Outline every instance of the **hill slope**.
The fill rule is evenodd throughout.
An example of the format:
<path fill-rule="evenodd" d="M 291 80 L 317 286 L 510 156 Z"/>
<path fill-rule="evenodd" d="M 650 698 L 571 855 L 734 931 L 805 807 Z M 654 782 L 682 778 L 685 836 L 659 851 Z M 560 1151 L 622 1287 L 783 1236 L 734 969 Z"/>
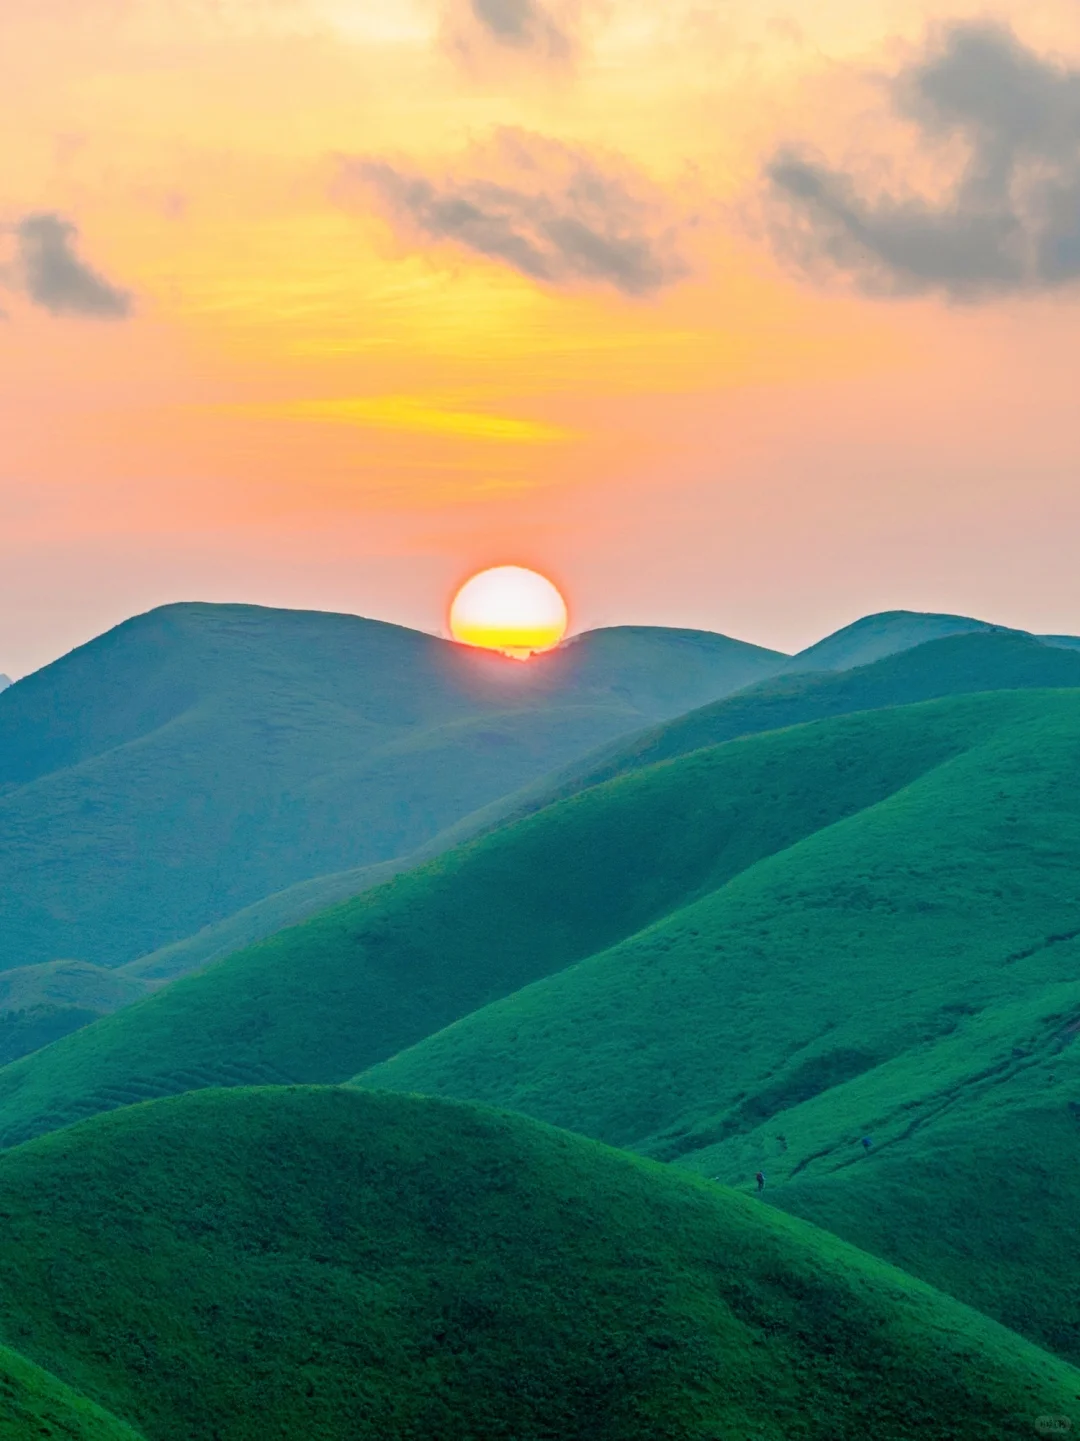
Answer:
<path fill-rule="evenodd" d="M 732 696 L 599 749 L 559 772 L 476 811 L 427 842 L 412 858 L 318 878 L 289 888 L 185 939 L 128 964 L 129 975 L 166 980 L 194 970 L 385 880 L 393 873 L 507 821 L 525 816 L 593 785 L 647 765 L 734 738 L 832 716 L 960 694 L 1019 688 L 1080 686 L 1080 656 L 1056 650 L 1023 633 L 987 629 L 934 641 L 848 672 L 780 677 L 752 685 Z"/>
<path fill-rule="evenodd" d="M 30 1352 L 140 1426 L 149 1441 L 261 1441 L 276 1435 L 311 1441 L 488 1441 L 712 1441 L 717 1435 L 788 1438 L 924 1437 L 953 1441 L 1028 1439 L 1039 1417 L 1077 1417 L 1080 1374 L 922 1285 L 759 1203 L 514 1117 L 417 1099 L 304 1089 L 205 1093 L 112 1114 L 0 1158 L 0 1324 Z"/>
<path fill-rule="evenodd" d="M 1015 689 L 1080 687 L 1080 656 L 1023 633 L 987 628 L 931 641 L 840 673 L 785 674 L 751 685 L 736 694 L 610 744 L 520 792 L 500 800 L 462 822 L 457 829 L 516 818 L 591 786 L 649 765 L 739 737 L 865 710 L 907 705 L 948 696 Z"/>
<path fill-rule="evenodd" d="M 867 616 L 835 632 L 790 658 L 783 667 L 785 672 L 840 671 L 863 665 L 946 636 L 977 632 L 1007 632 L 1005 628 L 967 617 L 953 615 L 903 611 L 892 611 Z"/>
<path fill-rule="evenodd" d="M 783 657 L 720 636 L 632 627 L 591 634 L 527 666 L 397 627 L 354 617 L 232 606 L 176 605 L 139 616 L 13 686 L 0 697 L 0 881 L 6 899 L 0 938 L 0 968 L 70 957 L 111 966 L 136 958 L 301 880 L 383 861 L 408 852 L 463 815 L 613 737 L 737 688 L 774 669 Z"/>
<path fill-rule="evenodd" d="M 151 988 L 140 977 L 76 961 L 58 961 L 0 971 L 0 1065 L 6 1064 L 138 999 Z"/>
<path fill-rule="evenodd" d="M 0 1346 L 0 1441 L 28 1441 L 32 1438 L 52 1438 L 56 1441 L 143 1441 L 135 1431 L 7 1347 Z"/>
<path fill-rule="evenodd" d="M 753 738 L 689 756 L 592 790 L 443 856 L 293 930 L 287 930 L 0 1071 L 0 1142 L 9 1145 L 97 1110 L 201 1085 L 343 1080 L 518 988 L 605 949 L 723 884 L 755 862 L 901 789 L 1013 713 L 1009 697 L 986 697 L 954 711 L 880 712 Z"/>
<path fill-rule="evenodd" d="M 967 735 L 963 749 L 893 794 L 745 868 L 725 885 L 615 947 L 481 1010 L 366 1074 L 367 1083 L 496 1102 L 742 1184 L 764 1164 L 775 1198 L 863 1241 L 1068 1354 L 1080 1356 L 1080 1270 L 1073 1247 L 1069 1199 L 1080 1185 L 1080 979 L 1080 894 L 1075 879 L 1080 840 L 1080 693 L 1031 692 L 955 700 L 883 715 L 948 718 Z M 1027 1276 L 1018 1290 L 998 1261 Z M 875 1141 L 869 1157 L 858 1144 L 868 1133 Z M 967 728 L 976 714 L 985 728 L 979 736 Z"/>

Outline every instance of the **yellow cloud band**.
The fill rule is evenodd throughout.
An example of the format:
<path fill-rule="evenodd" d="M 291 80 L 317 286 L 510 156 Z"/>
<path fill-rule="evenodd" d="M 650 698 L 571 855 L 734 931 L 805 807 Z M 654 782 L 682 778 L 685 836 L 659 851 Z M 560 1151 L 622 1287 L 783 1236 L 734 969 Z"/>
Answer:
<path fill-rule="evenodd" d="M 550 444 L 573 439 L 576 433 L 566 428 L 540 422 L 440 406 L 409 396 L 381 397 L 301 401 L 267 405 L 227 407 L 231 413 L 262 419 L 277 419 L 337 423 L 367 428 L 525 444 Z"/>

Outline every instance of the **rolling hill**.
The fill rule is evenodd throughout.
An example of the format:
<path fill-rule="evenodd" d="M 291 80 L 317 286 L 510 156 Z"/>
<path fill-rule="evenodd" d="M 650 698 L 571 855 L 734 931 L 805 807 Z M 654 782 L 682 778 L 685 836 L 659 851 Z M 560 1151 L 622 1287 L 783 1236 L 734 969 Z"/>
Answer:
<path fill-rule="evenodd" d="M 1080 1182 L 1078 1078 L 1080 897 L 1073 878 L 1080 839 L 1080 690 L 1010 690 L 905 706 L 887 705 L 900 656 L 821 686 L 821 678 L 793 677 L 795 704 L 883 706 L 736 739 L 625 773 L 453 850 L 301 926 L 284 932 L 0 1070 L 0 1136 L 8 1146 L 99 1111 L 198 1087 L 338 1081 L 493 1102 L 742 1186 L 764 1164 L 772 1199 L 907 1267 L 1066 1356 L 1080 1357 L 1080 1274 L 1072 1243 L 1072 1199 Z M 1076 658 L 1018 636 L 945 637 L 902 660 L 943 683 L 985 675 L 991 659 L 1025 685 Z M 788 702 L 767 702 L 762 713 L 775 724 Z"/>
<path fill-rule="evenodd" d="M 527 666 L 390 625 L 353 617 L 237 606 L 175 605 L 135 618 L 13 686 L 0 697 L 0 882 L 5 898 L 0 936 L 0 967 L 32 965 L 68 956 L 113 967 L 184 937 L 298 881 L 380 862 L 407 853 L 467 813 L 614 736 L 737 688 L 777 667 L 782 656 L 706 633 L 626 628 L 592 633 Z"/>
<path fill-rule="evenodd" d="M 748 686 L 734 695 L 612 743 L 515 794 L 501 799 L 457 825 L 451 835 L 517 818 L 617 776 L 732 739 L 855 712 L 899 706 L 956 695 L 1018 689 L 1080 687 L 1080 655 L 1024 633 L 986 627 L 936 639 L 839 673 L 785 674 Z"/>
<path fill-rule="evenodd" d="M 450 852 L 294 929 L 286 930 L 0 1070 L 0 1143 L 10 1145 L 98 1110 L 199 1086 L 307 1081 L 338 1082 L 532 982 L 605 950 L 727 883 L 749 866 L 902 789 L 1014 715 L 1018 701 L 1006 694 L 916 711 L 881 711 L 734 742 L 600 786 Z"/>
<path fill-rule="evenodd" d="M 139 1428 L 146 1441 L 261 1441 L 277 1436 L 316 1441 L 494 1441 L 711 1441 L 719 1435 L 781 1441 L 924 1436 L 939 1441 L 1026 1441 L 1038 1425 L 1071 1425 L 1080 1407 L 1080 1373 L 975 1313 L 813 1228 L 746 1197 L 513 1116 L 434 1101 L 328 1089 L 205 1092 L 113 1113 L 0 1157 L 0 1326 L 29 1356 Z M 67 1434 L 120 1441 L 122 1428 Z"/>
<path fill-rule="evenodd" d="M 765 1166 L 773 1198 L 874 1249 L 1067 1355 L 1080 1356 L 1080 1280 L 1070 1217 L 1080 1175 L 1080 892 L 1075 881 L 1080 839 L 1080 693 L 1033 692 L 983 696 L 879 713 L 877 718 L 947 717 L 965 736 L 964 747 L 881 800 L 764 858 L 712 892 L 614 947 L 479 1011 L 364 1074 L 365 1084 L 491 1101 L 740 1184 Z M 833 722 L 775 736 L 832 732 Z M 678 770 L 683 760 L 643 774 Z"/>
<path fill-rule="evenodd" d="M 127 975 L 164 981 L 191 971 L 302 920 L 460 842 L 616 776 L 726 740 L 832 716 L 967 693 L 1018 688 L 1080 686 L 1080 657 L 1051 647 L 1024 633 L 987 628 L 933 641 L 844 673 L 785 676 L 751 685 L 732 696 L 610 744 L 552 775 L 481 808 L 434 837 L 409 858 L 301 882 L 195 934 L 127 964 Z"/>
<path fill-rule="evenodd" d="M 790 658 L 783 667 L 786 673 L 818 671 L 839 671 L 865 665 L 939 638 L 966 633 L 989 632 L 1023 634 L 968 617 L 954 615 L 904 611 L 892 611 L 867 616 L 833 633 Z"/>
<path fill-rule="evenodd" d="M 0 1065 L 10 1062 L 136 1000 L 151 989 L 150 983 L 120 970 L 111 970 L 76 961 L 56 961 L 0 972 Z"/>

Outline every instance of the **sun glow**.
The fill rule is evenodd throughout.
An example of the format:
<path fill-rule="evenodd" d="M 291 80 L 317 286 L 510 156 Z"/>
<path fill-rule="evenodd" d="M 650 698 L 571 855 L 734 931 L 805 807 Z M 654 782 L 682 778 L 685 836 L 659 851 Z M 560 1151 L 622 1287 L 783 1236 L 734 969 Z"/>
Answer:
<path fill-rule="evenodd" d="M 454 598 L 450 611 L 450 629 L 455 640 L 463 644 L 496 650 L 521 659 L 556 646 L 567 632 L 568 610 L 562 595 L 550 581 L 536 572 L 516 566 L 501 566 L 478 573 L 463 585 Z"/>

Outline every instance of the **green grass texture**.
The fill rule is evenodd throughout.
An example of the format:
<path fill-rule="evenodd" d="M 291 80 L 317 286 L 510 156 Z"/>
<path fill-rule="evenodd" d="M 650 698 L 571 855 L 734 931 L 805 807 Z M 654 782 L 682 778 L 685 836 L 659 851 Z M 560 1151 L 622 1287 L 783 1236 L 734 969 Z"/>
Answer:
<path fill-rule="evenodd" d="M 428 635 L 352 616 L 195 604 L 170 606 L 137 617 L 4 691 L 0 700 L 0 882 L 6 900 L 0 934 L 0 969 L 68 957 L 113 967 L 185 937 L 299 881 L 381 862 L 411 851 L 462 816 L 612 738 L 735 689 L 775 669 L 784 657 L 724 637 L 695 632 L 631 627 L 595 632 L 529 665 L 463 648 Z"/>
<path fill-rule="evenodd" d="M 931 1288 L 756 1200 L 514 1116 L 443 1102 L 327 1087 L 199 1093 L 112 1113 L 0 1157 L 0 1329 L 11 1344 L 157 1441 L 600 1441 L 714 1441 L 721 1436 L 779 1441 L 909 1441 L 1028 1441 L 1048 1419 L 1080 1420 L 1080 1373 Z"/>
<path fill-rule="evenodd" d="M 9 1348 L 0 1345 L 0 1441 L 146 1441 L 131 1428 Z"/>

